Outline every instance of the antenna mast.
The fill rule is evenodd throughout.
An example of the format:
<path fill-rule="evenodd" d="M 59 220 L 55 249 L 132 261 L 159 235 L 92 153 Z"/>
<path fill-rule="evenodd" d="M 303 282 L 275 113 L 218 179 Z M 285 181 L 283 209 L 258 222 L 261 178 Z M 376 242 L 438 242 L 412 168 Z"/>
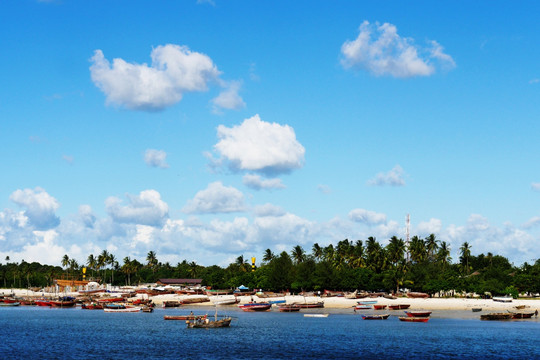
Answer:
<path fill-rule="evenodd" d="M 411 215 L 407 214 L 406 219 L 406 238 L 407 258 L 407 262 L 409 262 L 409 244 L 410 231 L 409 233 L 410 227 L 410 216 Z"/>

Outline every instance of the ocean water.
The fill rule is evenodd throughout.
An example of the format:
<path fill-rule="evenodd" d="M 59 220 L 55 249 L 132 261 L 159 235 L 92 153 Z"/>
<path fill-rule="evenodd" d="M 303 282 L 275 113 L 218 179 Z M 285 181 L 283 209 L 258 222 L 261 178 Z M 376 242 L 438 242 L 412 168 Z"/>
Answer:
<path fill-rule="evenodd" d="M 213 308 L 195 307 L 157 309 L 152 313 L 106 313 L 100 310 L 62 309 L 18 306 L 0 308 L 0 359 L 118 359 L 141 360 L 158 359 L 388 359 L 540 359 L 540 319 L 507 321 L 480 321 L 479 315 L 463 312 L 435 312 L 427 323 L 401 323 L 397 317 L 402 312 L 391 312 L 392 316 L 385 321 L 367 321 L 347 310 L 317 309 L 332 314 L 326 318 L 307 318 L 301 313 L 282 313 L 276 312 L 246 313 L 232 307 L 220 307 L 220 313 L 234 317 L 230 328 L 210 329 L 187 329 L 184 321 L 165 321 L 162 316 L 188 313 L 192 310 L 196 314 L 207 313 L 213 315 Z"/>

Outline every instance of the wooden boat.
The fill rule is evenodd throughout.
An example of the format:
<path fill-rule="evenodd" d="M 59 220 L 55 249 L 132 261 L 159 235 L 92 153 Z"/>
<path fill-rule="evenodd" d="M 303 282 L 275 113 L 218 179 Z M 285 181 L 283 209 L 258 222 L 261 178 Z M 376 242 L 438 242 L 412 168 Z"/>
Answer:
<path fill-rule="evenodd" d="M 184 305 L 198 303 L 208 302 L 211 300 L 207 297 L 194 297 L 192 298 L 186 298 L 181 300 L 181 303 Z"/>
<path fill-rule="evenodd" d="M 171 307 L 178 307 L 183 304 L 179 301 L 174 301 L 170 300 L 172 301 L 164 301 L 162 305 L 162 307 L 166 308 Z"/>
<path fill-rule="evenodd" d="M 154 311 L 153 307 L 151 306 L 145 305 L 141 307 L 141 311 L 143 312 L 150 313 Z"/>
<path fill-rule="evenodd" d="M 374 304 L 373 307 L 374 310 L 382 310 L 386 309 L 387 305 L 379 304 Z"/>
<path fill-rule="evenodd" d="M 534 312 L 510 312 L 512 315 L 512 319 L 525 319 L 532 318 L 532 316 L 536 313 Z"/>
<path fill-rule="evenodd" d="M 370 305 L 377 304 L 377 300 L 368 300 L 366 301 L 358 301 L 357 303 L 361 305 Z"/>
<path fill-rule="evenodd" d="M 472 312 L 478 312 L 482 311 L 482 308 L 472 308 Z"/>
<path fill-rule="evenodd" d="M 20 302 L 20 301 L 14 298 L 3 298 L 1 301 L 1 302 L 6 303 L 13 303 Z"/>
<path fill-rule="evenodd" d="M 18 302 L 20 302 L 20 305 L 28 306 L 32 306 L 36 305 L 34 301 L 35 300 L 29 299 L 22 299 Z"/>
<path fill-rule="evenodd" d="M 131 313 L 140 312 L 142 308 L 138 307 L 134 307 L 114 308 L 109 308 L 105 307 L 104 310 L 104 312 L 111 313 Z"/>
<path fill-rule="evenodd" d="M 219 328 L 230 327 L 230 322 L 231 324 L 232 318 L 230 317 L 225 317 L 225 318 L 217 320 L 209 320 L 208 318 L 204 319 L 200 319 L 192 321 L 186 321 L 187 327 L 190 328 Z"/>
<path fill-rule="evenodd" d="M 231 305 L 236 304 L 239 302 L 238 298 L 234 297 L 230 298 L 219 298 L 211 300 L 214 305 Z"/>
<path fill-rule="evenodd" d="M 293 304 L 298 306 L 301 308 L 322 308 L 324 307 L 324 303 L 322 300 L 321 302 L 313 303 L 293 303 Z"/>
<path fill-rule="evenodd" d="M 408 294 L 407 292 L 407 297 L 412 298 L 429 298 L 429 295 L 427 293 L 417 292 L 409 292 Z"/>
<path fill-rule="evenodd" d="M 408 309 L 410 306 L 410 304 L 396 304 L 392 305 L 388 305 L 388 308 L 391 310 L 401 310 Z"/>
<path fill-rule="evenodd" d="M 301 308 L 297 305 L 293 304 L 279 304 L 278 306 L 278 310 L 281 312 L 296 312 L 300 311 Z"/>
<path fill-rule="evenodd" d="M 406 316 L 404 317 L 399 317 L 400 322 L 401 321 L 408 322 L 427 322 L 429 319 L 429 317 L 414 317 Z"/>
<path fill-rule="evenodd" d="M 94 303 L 84 303 L 81 305 L 81 309 L 92 310 L 101 310 L 103 309 L 103 305 L 102 304 Z"/>
<path fill-rule="evenodd" d="M 21 304 L 18 302 L 0 302 L 0 306 L 18 306 Z"/>
<path fill-rule="evenodd" d="M 493 297 L 492 300 L 496 302 L 501 302 L 505 303 L 512 302 L 513 300 L 513 298 L 509 296 L 503 296 L 499 297 Z"/>
<path fill-rule="evenodd" d="M 353 307 L 355 308 L 353 309 L 358 310 L 363 310 L 372 309 L 372 306 L 370 305 L 363 305 L 359 304 Z"/>
<path fill-rule="evenodd" d="M 52 300 L 46 299 L 38 299 L 34 301 L 37 306 L 52 306 L 51 301 Z"/>
<path fill-rule="evenodd" d="M 405 311 L 406 315 L 409 317 L 428 317 L 430 316 L 432 312 L 430 311 Z"/>
<path fill-rule="evenodd" d="M 271 309 L 272 304 L 268 303 L 262 303 L 248 302 L 250 303 L 242 304 L 241 304 L 237 306 L 244 311 L 248 312 L 261 311 L 267 311 Z"/>
<path fill-rule="evenodd" d="M 323 318 L 325 318 L 329 316 L 329 314 L 327 313 L 325 314 L 304 314 L 304 317 Z"/>
<path fill-rule="evenodd" d="M 63 308 L 74 307 L 76 304 L 77 303 L 73 300 L 54 300 L 50 302 L 52 307 L 58 307 Z"/>
<path fill-rule="evenodd" d="M 342 291 L 338 291 L 324 290 L 323 295 L 323 296 L 328 297 L 340 297 L 344 296 L 344 293 Z"/>
<path fill-rule="evenodd" d="M 125 300 L 123 297 L 107 297 L 105 298 L 101 298 L 96 300 L 97 302 L 102 303 L 108 303 L 121 302 Z"/>
<path fill-rule="evenodd" d="M 512 313 L 489 313 L 487 314 L 482 314 L 480 317 L 481 320 L 508 320 L 512 319 Z"/>
<path fill-rule="evenodd" d="M 207 290 L 205 291 L 207 296 L 227 295 L 229 295 L 233 294 L 234 290 L 230 289 L 225 289 L 219 290 L 215 289 L 217 290 Z"/>
<path fill-rule="evenodd" d="M 389 294 L 387 294 L 383 295 L 384 298 L 393 300 L 397 299 L 397 297 L 393 295 Z"/>
<path fill-rule="evenodd" d="M 528 308 L 530 308 L 530 305 L 517 305 L 515 306 L 514 307 L 514 308 L 520 310 Z"/>
<path fill-rule="evenodd" d="M 207 317 L 207 315 L 196 315 L 190 314 L 188 315 L 168 315 L 164 316 L 164 320 L 193 320 L 206 319 Z"/>
<path fill-rule="evenodd" d="M 345 293 L 344 296 L 346 299 L 356 299 L 357 297 L 358 292 L 355 290 L 354 292 L 350 293 Z"/>
<path fill-rule="evenodd" d="M 362 315 L 362 319 L 365 320 L 384 320 L 388 319 L 389 315 L 389 314 L 376 314 L 372 315 Z"/>

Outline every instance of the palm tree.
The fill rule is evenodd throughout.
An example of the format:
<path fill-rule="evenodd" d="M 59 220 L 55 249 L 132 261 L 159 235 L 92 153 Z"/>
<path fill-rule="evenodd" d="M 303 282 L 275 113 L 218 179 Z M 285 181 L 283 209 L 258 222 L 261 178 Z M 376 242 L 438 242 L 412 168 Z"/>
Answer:
<path fill-rule="evenodd" d="M 188 272 L 192 279 L 196 277 L 198 272 L 198 266 L 195 261 L 191 261 L 193 262 L 189 263 L 189 268 Z"/>
<path fill-rule="evenodd" d="M 97 261 L 96 257 L 92 254 L 90 254 L 87 258 L 87 263 L 86 263 L 88 267 L 92 270 L 92 278 L 94 275 L 94 271 L 96 267 L 97 263 Z"/>
<path fill-rule="evenodd" d="M 147 266 L 151 268 L 153 273 L 155 272 L 155 267 L 157 266 L 158 262 L 156 254 L 154 251 L 149 251 L 146 258 L 147 262 Z"/>
<path fill-rule="evenodd" d="M 324 261 L 328 262 L 333 263 L 335 255 L 335 250 L 333 244 L 329 244 L 328 246 L 324 247 L 322 256 L 324 260 Z"/>
<path fill-rule="evenodd" d="M 133 266 L 130 258 L 129 257 L 125 257 L 123 260 L 122 271 L 127 275 L 128 283 L 127 285 L 131 286 L 131 281 L 130 276 L 133 272 Z"/>
<path fill-rule="evenodd" d="M 62 267 L 66 268 L 66 272 L 68 270 L 69 262 L 70 264 L 70 259 L 68 255 L 66 254 L 65 254 L 62 259 L 61 262 Z M 68 274 L 68 278 L 69 276 L 69 272 L 67 272 Z"/>
<path fill-rule="evenodd" d="M 439 247 L 438 253 L 437 254 L 437 258 L 440 263 L 442 263 L 444 269 L 449 262 L 451 261 L 450 252 L 450 248 L 446 242 L 442 241 Z"/>
<path fill-rule="evenodd" d="M 111 284 L 115 283 L 114 282 L 114 270 L 117 266 L 117 262 L 115 256 L 111 253 L 108 258 L 107 260 L 108 263 L 111 267 Z"/>
<path fill-rule="evenodd" d="M 403 262 L 406 249 L 405 242 L 400 238 L 393 236 L 390 240 L 388 245 L 386 247 L 387 252 L 389 261 L 396 267 L 398 263 Z"/>
<path fill-rule="evenodd" d="M 350 262 L 351 265 L 356 268 L 365 266 L 364 249 L 365 251 L 362 240 L 357 240 L 355 244 L 352 247 Z"/>
<path fill-rule="evenodd" d="M 433 262 L 434 258 L 439 246 L 438 244 L 439 242 L 434 234 L 430 234 L 429 236 L 425 238 L 427 253 L 428 251 L 428 258 Z"/>
<path fill-rule="evenodd" d="M 296 245 L 291 252 L 291 255 L 293 259 L 296 264 L 302 263 L 305 259 L 305 252 L 303 248 L 299 245 Z"/>
<path fill-rule="evenodd" d="M 472 245 L 471 247 L 468 242 L 464 242 L 460 248 L 461 253 L 461 257 L 462 265 L 464 261 L 465 263 L 465 267 L 467 274 L 468 274 L 470 270 L 469 267 L 469 260 L 471 253 L 470 249 L 471 249 Z"/>
<path fill-rule="evenodd" d="M 414 263 L 418 263 L 424 261 L 427 257 L 427 253 L 424 240 L 421 239 L 417 236 L 413 236 L 411 239 L 409 246 L 409 250 L 411 261 Z"/>
<path fill-rule="evenodd" d="M 313 258 L 317 261 L 318 261 L 322 258 L 323 254 L 323 250 L 319 245 L 318 243 L 314 243 L 312 248 L 312 252 Z"/>
<path fill-rule="evenodd" d="M 386 259 L 384 250 L 374 237 L 368 237 L 366 244 L 366 265 L 371 269 L 376 272 L 380 272 L 385 266 L 385 261 Z"/>
<path fill-rule="evenodd" d="M 275 256 L 270 249 L 266 249 L 264 253 L 262 261 L 263 260 L 265 262 L 269 262 L 273 260 Z"/>
<path fill-rule="evenodd" d="M 241 256 L 238 256 L 235 262 L 235 263 L 238 267 L 240 271 L 245 272 L 247 272 L 248 266 L 249 268 L 248 260 L 243 258 L 245 257 L 243 255 L 239 255 Z"/>
<path fill-rule="evenodd" d="M 98 269 L 102 269 L 104 270 L 103 277 L 103 281 L 106 282 L 106 266 L 108 263 L 109 255 L 108 251 L 104 249 L 98 257 L 97 260 L 97 265 Z"/>

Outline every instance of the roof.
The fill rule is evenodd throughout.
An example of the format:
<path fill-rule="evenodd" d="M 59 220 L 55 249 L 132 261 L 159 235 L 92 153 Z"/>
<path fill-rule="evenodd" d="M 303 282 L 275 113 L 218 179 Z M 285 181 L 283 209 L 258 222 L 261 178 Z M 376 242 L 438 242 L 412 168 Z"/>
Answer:
<path fill-rule="evenodd" d="M 165 285 L 169 285 L 178 284 L 178 285 L 182 284 L 200 284 L 202 283 L 202 279 L 158 279 L 157 283 L 160 283 Z"/>

